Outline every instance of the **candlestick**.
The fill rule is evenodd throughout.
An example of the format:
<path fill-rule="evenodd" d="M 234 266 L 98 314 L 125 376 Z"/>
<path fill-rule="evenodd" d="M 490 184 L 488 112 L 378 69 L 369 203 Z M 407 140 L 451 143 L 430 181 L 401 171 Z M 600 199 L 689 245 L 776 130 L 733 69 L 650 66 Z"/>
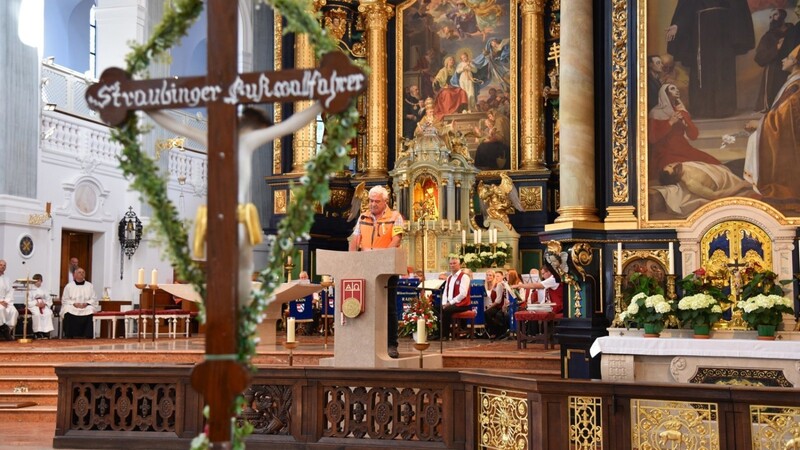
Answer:
<path fill-rule="evenodd" d="M 144 270 L 143 268 L 139 268 L 138 271 L 137 279 L 137 283 L 136 284 L 140 285 L 144 285 Z"/>
<path fill-rule="evenodd" d="M 291 317 L 287 319 L 287 336 L 286 341 L 289 342 L 295 342 L 295 318 Z"/>
<path fill-rule="evenodd" d="M 617 248 L 617 275 L 622 275 L 622 243 L 618 241 Z"/>
<path fill-rule="evenodd" d="M 461 240 L 462 246 L 466 244 L 466 230 L 461 230 Z"/>
<path fill-rule="evenodd" d="M 427 341 L 426 320 L 423 318 L 419 318 L 417 321 L 416 343 L 424 343 Z"/>
<path fill-rule="evenodd" d="M 51 202 L 47 202 L 46 205 L 46 214 L 49 216 L 51 213 Z"/>
<path fill-rule="evenodd" d="M 669 274 L 671 275 L 675 274 L 674 263 L 674 246 L 673 242 L 669 242 Z"/>
<path fill-rule="evenodd" d="M 151 287 L 153 286 L 157 286 L 158 284 L 158 274 L 157 269 L 153 269 L 151 273 L 151 278 L 150 283 Z"/>

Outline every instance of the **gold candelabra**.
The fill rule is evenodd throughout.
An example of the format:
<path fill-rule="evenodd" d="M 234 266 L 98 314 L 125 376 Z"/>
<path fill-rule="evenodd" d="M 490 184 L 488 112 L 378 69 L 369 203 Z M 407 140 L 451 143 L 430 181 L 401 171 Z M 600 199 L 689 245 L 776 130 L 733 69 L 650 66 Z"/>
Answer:
<path fill-rule="evenodd" d="M 419 368 L 422 369 L 423 367 L 423 352 L 429 348 L 430 347 L 430 343 L 426 341 L 421 343 L 416 341 L 413 345 L 415 349 L 419 352 Z"/>
<path fill-rule="evenodd" d="M 623 300 L 622 289 L 622 284 L 623 276 L 620 274 L 616 274 L 614 277 L 614 292 L 615 316 L 612 322 L 611 327 L 622 327 L 623 325 L 622 321 L 620 318 L 622 311 L 622 304 Z"/>
<path fill-rule="evenodd" d="M 322 297 L 323 305 L 323 323 L 324 345 L 324 349 L 328 349 L 328 319 L 329 321 L 328 306 L 329 301 L 328 296 L 328 287 L 335 285 L 331 277 L 327 275 L 323 275 L 320 285 L 324 288 Z"/>

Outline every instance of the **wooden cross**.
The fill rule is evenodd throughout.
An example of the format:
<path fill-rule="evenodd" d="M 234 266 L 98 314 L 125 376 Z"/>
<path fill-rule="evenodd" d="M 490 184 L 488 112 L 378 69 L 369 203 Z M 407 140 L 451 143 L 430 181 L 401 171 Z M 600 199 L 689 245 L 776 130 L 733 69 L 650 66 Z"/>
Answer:
<path fill-rule="evenodd" d="M 103 72 L 98 83 L 87 90 L 86 99 L 89 106 L 100 113 L 100 117 L 110 125 L 119 125 L 134 110 L 154 110 L 204 106 L 208 107 L 208 242 L 207 271 L 208 287 L 205 361 L 195 367 L 192 374 L 192 386 L 202 393 L 210 411 L 208 423 L 211 448 L 227 448 L 231 436 L 233 401 L 248 385 L 249 376 L 245 368 L 237 362 L 237 279 L 238 275 L 237 206 L 237 105 L 318 99 L 326 112 L 338 112 L 346 108 L 351 98 L 366 88 L 366 76 L 341 53 L 330 53 L 321 59 L 322 69 L 311 69 L 239 74 L 237 70 L 238 4 L 229 0 L 208 0 L 208 76 L 133 81 L 123 69 L 111 68 Z"/>

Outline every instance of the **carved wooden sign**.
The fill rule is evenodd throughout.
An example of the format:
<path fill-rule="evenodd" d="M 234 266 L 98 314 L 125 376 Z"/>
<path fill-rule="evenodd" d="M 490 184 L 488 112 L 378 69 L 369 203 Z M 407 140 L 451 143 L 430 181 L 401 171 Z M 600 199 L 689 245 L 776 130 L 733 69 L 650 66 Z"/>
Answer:
<path fill-rule="evenodd" d="M 128 74 L 120 68 L 108 68 L 102 74 L 99 81 L 88 89 L 85 96 L 88 106 L 99 113 L 102 120 L 111 125 L 117 125 L 123 122 L 130 111 L 202 107 L 210 103 L 221 102 L 228 104 L 255 104 L 279 102 L 293 102 L 303 100 L 319 100 L 324 110 L 330 113 L 339 112 L 346 108 L 350 99 L 366 88 L 366 77 L 362 70 L 352 64 L 342 52 L 330 52 L 322 58 L 320 68 L 298 69 L 269 72 L 257 72 L 240 74 L 229 85 L 208 84 L 205 77 L 168 78 L 147 80 L 131 80 Z"/>

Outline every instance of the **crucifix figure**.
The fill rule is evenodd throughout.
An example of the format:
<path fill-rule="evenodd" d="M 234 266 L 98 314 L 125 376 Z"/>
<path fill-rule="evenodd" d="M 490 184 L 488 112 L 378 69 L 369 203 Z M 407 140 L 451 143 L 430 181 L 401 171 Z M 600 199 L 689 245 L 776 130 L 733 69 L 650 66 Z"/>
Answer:
<path fill-rule="evenodd" d="M 732 259 L 727 263 L 727 267 L 731 268 L 730 273 L 730 286 L 734 304 L 735 304 L 739 297 L 740 290 L 742 287 L 742 279 L 740 271 L 740 268 L 746 266 L 746 263 L 740 262 L 737 256 L 736 258 Z"/>
<path fill-rule="evenodd" d="M 234 398 L 248 386 L 248 372 L 237 360 L 237 315 L 239 306 L 249 301 L 251 285 L 253 233 L 261 230 L 242 230 L 238 219 L 241 209 L 247 207 L 250 157 L 256 148 L 313 120 L 320 111 L 337 112 L 346 108 L 351 98 L 365 88 L 366 78 L 362 71 L 350 64 L 346 56 L 338 52 L 325 55 L 321 62 L 322 69 L 311 69 L 239 74 L 237 70 L 238 32 L 237 3 L 229 0 L 208 0 L 208 76 L 132 81 L 122 69 L 110 68 L 103 72 L 98 83 L 87 90 L 86 99 L 89 106 L 100 113 L 101 119 L 111 125 L 119 125 L 135 110 L 146 111 L 165 127 L 208 145 L 208 187 L 207 226 L 208 233 L 207 258 L 208 297 L 207 301 L 206 360 L 194 368 L 191 385 L 201 393 L 209 406 L 208 435 L 212 448 L 228 448 L 231 435 L 231 419 Z M 280 124 L 264 129 L 237 130 L 237 105 L 310 100 L 318 100 L 315 105 Z M 168 116 L 157 110 L 207 106 L 209 120 L 208 135 L 183 128 L 173 129 Z"/>

